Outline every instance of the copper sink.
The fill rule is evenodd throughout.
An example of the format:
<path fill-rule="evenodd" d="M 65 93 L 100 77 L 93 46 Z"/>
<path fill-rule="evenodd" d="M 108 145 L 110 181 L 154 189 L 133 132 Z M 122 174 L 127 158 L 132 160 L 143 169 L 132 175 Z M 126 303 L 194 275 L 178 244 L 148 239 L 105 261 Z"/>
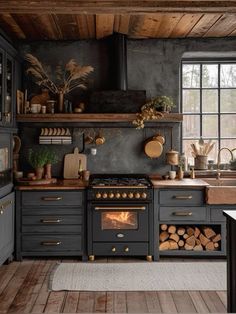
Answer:
<path fill-rule="evenodd" d="M 222 187 L 235 186 L 236 188 L 236 178 L 222 178 L 218 179 L 214 178 L 208 178 L 203 180 L 208 183 L 211 186 L 224 186 Z"/>
<path fill-rule="evenodd" d="M 218 179 L 214 178 L 208 178 L 203 180 L 210 185 L 206 187 L 206 200 L 207 204 L 225 204 L 236 205 L 236 178 L 222 178 Z"/>

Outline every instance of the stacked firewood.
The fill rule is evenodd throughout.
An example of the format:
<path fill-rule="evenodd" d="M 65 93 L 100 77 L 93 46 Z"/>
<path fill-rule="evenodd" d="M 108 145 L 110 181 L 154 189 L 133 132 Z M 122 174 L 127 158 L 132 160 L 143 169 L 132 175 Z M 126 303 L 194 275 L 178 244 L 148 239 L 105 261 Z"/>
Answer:
<path fill-rule="evenodd" d="M 159 250 L 178 250 L 180 249 L 185 250 L 202 251 L 207 250 L 205 251 L 210 251 L 219 250 L 220 248 L 221 234 L 214 231 L 212 227 L 208 226 L 180 226 L 161 224 L 160 228 L 161 230 L 159 238 L 160 242 L 159 246 Z"/>

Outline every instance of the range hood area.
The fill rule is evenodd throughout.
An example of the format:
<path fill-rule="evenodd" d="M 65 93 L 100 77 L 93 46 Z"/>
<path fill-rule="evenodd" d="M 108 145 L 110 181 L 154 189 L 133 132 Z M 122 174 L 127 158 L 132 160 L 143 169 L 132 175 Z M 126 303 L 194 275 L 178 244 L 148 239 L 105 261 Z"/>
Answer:
<path fill-rule="evenodd" d="M 139 111 L 140 107 L 145 103 L 146 99 L 146 90 L 128 90 L 128 80 L 127 57 L 127 40 L 125 35 L 116 33 L 112 36 L 109 48 L 109 57 L 111 64 L 111 69 L 109 75 L 109 79 L 112 86 L 111 90 L 96 91 L 91 93 L 89 101 L 88 112 L 99 113 L 135 113 Z"/>

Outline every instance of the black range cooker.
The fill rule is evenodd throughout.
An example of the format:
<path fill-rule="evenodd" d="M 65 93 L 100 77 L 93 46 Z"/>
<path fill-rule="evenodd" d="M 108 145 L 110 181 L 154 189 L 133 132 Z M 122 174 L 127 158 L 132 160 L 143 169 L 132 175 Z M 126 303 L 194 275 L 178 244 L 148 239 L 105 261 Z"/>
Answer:
<path fill-rule="evenodd" d="M 148 177 L 143 175 L 116 175 L 92 175 L 90 179 L 87 197 L 88 205 L 88 254 L 90 260 L 94 260 L 95 256 L 146 256 L 148 261 L 155 259 L 154 246 L 154 221 L 153 198 L 153 189 L 152 184 Z"/>

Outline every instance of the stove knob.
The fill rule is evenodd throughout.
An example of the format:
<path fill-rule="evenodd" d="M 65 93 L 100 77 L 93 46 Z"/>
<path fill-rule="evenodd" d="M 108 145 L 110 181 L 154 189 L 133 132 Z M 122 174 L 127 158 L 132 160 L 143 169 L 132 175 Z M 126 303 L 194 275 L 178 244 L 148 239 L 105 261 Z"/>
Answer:
<path fill-rule="evenodd" d="M 142 198 L 145 199 L 147 198 L 147 193 L 143 192 L 141 195 Z"/>
<path fill-rule="evenodd" d="M 101 193 L 96 193 L 96 198 L 99 199 L 101 198 Z"/>
<path fill-rule="evenodd" d="M 105 200 L 108 196 L 107 193 L 103 193 L 102 196 Z"/>
<path fill-rule="evenodd" d="M 126 198 L 127 196 L 127 194 L 126 193 L 122 193 L 122 198 Z"/>
<path fill-rule="evenodd" d="M 138 199 L 141 197 L 140 193 L 135 193 L 135 198 Z"/>
<path fill-rule="evenodd" d="M 114 193 L 111 192 L 111 194 L 110 192 L 108 196 L 110 199 L 114 198 Z"/>
<path fill-rule="evenodd" d="M 115 196 L 118 200 L 121 196 L 121 194 L 120 193 L 116 193 Z"/>
<path fill-rule="evenodd" d="M 134 195 L 131 191 L 128 195 L 129 198 L 133 198 L 134 196 Z"/>
<path fill-rule="evenodd" d="M 129 248 L 127 247 L 125 247 L 124 251 L 127 252 L 129 252 Z"/>
<path fill-rule="evenodd" d="M 114 252 L 116 252 L 116 248 L 114 247 L 112 247 L 111 251 Z"/>

